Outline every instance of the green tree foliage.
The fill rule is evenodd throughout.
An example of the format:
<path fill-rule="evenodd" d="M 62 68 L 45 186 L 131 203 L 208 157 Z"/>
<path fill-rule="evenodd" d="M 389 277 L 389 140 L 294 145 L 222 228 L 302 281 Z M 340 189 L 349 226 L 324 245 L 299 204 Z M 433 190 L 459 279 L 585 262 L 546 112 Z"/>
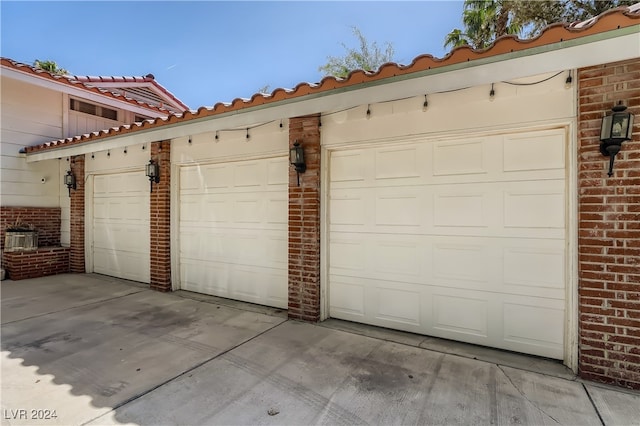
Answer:
<path fill-rule="evenodd" d="M 348 76 L 349 72 L 359 69 L 367 71 L 376 71 L 382 64 L 393 61 L 394 53 L 394 49 L 392 43 L 386 42 L 384 48 L 379 47 L 377 43 L 368 41 L 358 28 L 352 26 L 353 35 L 358 39 L 358 48 L 348 47 L 345 43 L 341 43 L 346 52 L 344 56 L 337 57 L 331 56 L 327 57 L 327 63 L 319 67 L 319 71 L 326 76 L 330 75 L 337 77 L 344 78 Z"/>
<path fill-rule="evenodd" d="M 59 67 L 55 61 L 47 60 L 42 61 L 37 59 L 33 62 L 33 67 L 44 70 L 56 75 L 63 75 L 68 74 L 68 70 Z"/>
<path fill-rule="evenodd" d="M 584 21 L 601 14 L 610 9 L 621 6 L 629 6 L 637 2 L 637 0 L 556 0 L 528 1 L 518 0 L 514 2 L 514 8 L 516 16 L 522 24 L 526 25 L 527 30 L 523 35 L 527 37 L 533 37 L 539 34 L 544 28 L 553 23 L 562 22 L 568 23 Z"/>
<path fill-rule="evenodd" d="M 607 10 L 612 8 L 634 4 L 638 0 L 540 0 L 536 1 L 520 0 L 464 0 L 463 21 L 464 29 L 454 29 L 445 37 L 444 47 L 455 47 L 467 45 L 477 49 L 486 48 L 498 38 L 506 34 L 515 34 L 521 37 L 535 37 L 543 29 L 549 25 L 558 22 L 572 22 L 583 21 L 600 14 Z"/>
<path fill-rule="evenodd" d="M 268 84 L 257 89 L 257 93 L 265 94 L 269 94 L 271 91 L 271 86 Z"/>
<path fill-rule="evenodd" d="M 514 18 L 513 1 L 491 0 L 465 0 L 462 20 L 464 26 L 464 30 L 456 29 L 452 30 L 445 38 L 445 47 L 456 47 L 466 45 L 472 46 L 477 49 L 482 49 L 489 46 L 495 38 L 499 37 L 506 34 L 518 34 L 521 28 L 518 22 Z"/>

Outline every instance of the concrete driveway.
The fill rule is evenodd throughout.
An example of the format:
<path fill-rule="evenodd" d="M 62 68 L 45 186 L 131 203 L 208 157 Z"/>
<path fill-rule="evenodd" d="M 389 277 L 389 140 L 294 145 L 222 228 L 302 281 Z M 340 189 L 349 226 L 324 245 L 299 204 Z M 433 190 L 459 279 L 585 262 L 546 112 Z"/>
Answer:
<path fill-rule="evenodd" d="M 287 320 L 283 311 L 182 292 L 162 294 L 128 282 L 97 275 L 64 275 L 31 280 L 2 282 L 2 424 L 74 425 L 133 424 L 143 425 L 252 424 L 518 424 L 623 425 L 640 424 L 640 394 L 580 381 L 556 362 L 331 320 L 316 326 Z"/>

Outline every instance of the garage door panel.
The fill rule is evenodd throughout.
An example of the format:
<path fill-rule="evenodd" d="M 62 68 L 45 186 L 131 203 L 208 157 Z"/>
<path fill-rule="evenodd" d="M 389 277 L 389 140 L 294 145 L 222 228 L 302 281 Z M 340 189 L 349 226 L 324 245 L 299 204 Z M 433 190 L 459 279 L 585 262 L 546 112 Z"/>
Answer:
<path fill-rule="evenodd" d="M 116 197 L 118 196 L 106 198 L 101 200 L 101 212 L 97 213 L 103 216 L 96 216 L 94 217 L 107 218 L 114 221 L 123 221 L 144 222 L 146 218 L 144 216 L 149 207 L 145 204 L 145 200 L 136 196 L 130 197 Z"/>
<path fill-rule="evenodd" d="M 375 293 L 375 303 L 377 307 L 374 314 L 376 319 L 410 326 L 421 326 L 421 293 L 417 291 L 402 290 L 396 287 L 391 288 L 379 287 Z"/>
<path fill-rule="evenodd" d="M 366 234 L 348 233 L 330 239 L 330 260 L 333 273 L 345 276 L 357 276 L 374 279 L 381 278 L 417 283 L 422 283 L 426 279 L 424 272 L 430 263 L 430 246 L 426 238 L 417 239 L 412 236 L 401 235 Z"/>
<path fill-rule="evenodd" d="M 107 180 L 106 176 L 95 176 L 94 179 L 94 199 L 95 197 L 99 197 L 101 196 L 107 192 Z"/>
<path fill-rule="evenodd" d="M 273 268 L 231 264 L 223 261 L 219 262 L 210 260 L 192 260 L 181 262 L 181 283 L 183 289 L 193 291 L 260 304 L 265 304 L 285 309 L 287 305 L 287 289 L 281 285 L 282 281 L 287 279 L 284 271 Z"/>
<path fill-rule="evenodd" d="M 264 161 L 262 162 L 248 162 L 235 165 L 233 169 L 234 171 L 234 187 L 260 187 L 265 181 L 265 171 L 266 165 Z"/>
<path fill-rule="evenodd" d="M 247 198 L 243 199 L 236 199 L 233 204 L 233 209 L 236 223 L 259 223 L 264 215 L 262 199 L 252 198 Z"/>
<path fill-rule="evenodd" d="M 330 153 L 330 169 L 328 219 L 329 315 L 334 317 L 539 355 L 562 358 L 566 273 L 565 204 L 566 200 L 564 160 L 565 130 L 553 130 L 445 141 L 420 141 L 377 148 L 357 148 Z M 559 155 L 551 160 L 537 150 L 548 150 Z M 355 172 L 348 168 L 356 163 Z"/>
<path fill-rule="evenodd" d="M 462 141 L 438 142 L 433 144 L 433 153 L 432 157 L 433 171 L 433 176 L 447 176 L 477 174 L 482 174 L 490 172 L 487 168 L 488 163 L 487 142 L 486 138 L 477 139 Z"/>
<path fill-rule="evenodd" d="M 376 191 L 375 200 L 375 226 L 385 225 L 389 226 L 412 227 L 410 228 L 420 227 L 425 210 L 424 203 L 424 197 L 418 189 L 414 188 L 386 188 Z"/>
<path fill-rule="evenodd" d="M 106 275 L 114 276 L 114 273 L 117 273 L 117 277 L 130 280 L 142 282 L 148 282 L 148 272 L 139 266 L 148 263 L 148 257 L 143 254 L 127 251 L 113 250 L 109 250 L 97 247 L 94 251 L 94 272 Z"/>
<path fill-rule="evenodd" d="M 460 193 L 435 193 L 434 196 L 433 208 L 434 226 L 439 227 L 447 226 L 452 227 L 483 227 L 488 226 L 487 220 L 490 216 L 486 210 L 489 204 L 487 200 L 487 194 L 466 192 Z"/>
<path fill-rule="evenodd" d="M 336 152 L 332 154 L 330 169 L 330 179 L 335 188 L 340 188 L 340 183 L 343 182 L 350 184 L 356 183 L 358 182 L 363 183 L 365 179 L 364 169 L 365 155 L 365 151 L 361 150 L 355 150 L 347 152 Z"/>
<path fill-rule="evenodd" d="M 503 146 L 503 170 L 507 172 L 523 171 L 552 170 L 564 171 L 565 163 L 565 134 L 556 132 L 547 132 L 529 136 L 525 135 L 511 136 L 505 136 Z"/>
<path fill-rule="evenodd" d="M 364 271 L 366 268 L 366 256 L 365 247 L 361 239 L 358 239 L 356 235 L 349 239 L 338 239 L 337 237 L 331 240 L 330 244 L 331 262 L 332 268 L 342 274 L 347 274 L 346 270 Z"/>
<path fill-rule="evenodd" d="M 433 313 L 433 327 L 437 330 L 443 331 L 442 335 L 456 338 L 455 335 L 460 334 L 471 335 L 485 339 L 488 337 L 489 324 L 489 302 L 485 299 L 459 295 L 458 296 L 439 294 L 434 294 L 432 299 Z"/>
<path fill-rule="evenodd" d="M 277 270 L 272 268 L 265 268 L 254 266 L 238 266 L 231 271 L 230 276 L 230 280 L 234 283 L 230 288 L 230 293 L 227 297 L 248 301 L 260 304 L 266 304 L 281 308 L 287 308 L 288 290 L 279 284 L 286 279 L 286 274 L 281 270 Z"/>
<path fill-rule="evenodd" d="M 210 228 L 196 229 L 182 227 L 181 232 L 180 256 L 184 259 L 213 260 L 222 261 L 237 264 L 267 266 L 276 264 L 283 265 L 287 256 L 282 256 L 282 249 L 286 254 L 288 241 L 281 231 L 260 230 L 259 232 L 243 229 L 220 229 Z"/>
<path fill-rule="evenodd" d="M 185 221 L 190 221 L 199 223 L 203 222 L 215 227 L 220 226 L 231 221 L 233 216 L 231 195 L 224 196 L 208 194 L 202 197 L 200 204 L 196 200 L 197 207 L 197 216 L 185 217 Z M 192 204 L 191 199 L 188 202 L 183 204 L 184 208 L 187 209 L 191 208 Z"/>
<path fill-rule="evenodd" d="M 331 276 L 330 303 L 333 315 L 340 316 L 345 319 L 358 321 L 362 321 L 365 315 L 365 287 L 361 281 L 342 276 Z"/>
<path fill-rule="evenodd" d="M 196 196 L 188 195 L 190 196 L 184 195 L 181 198 L 180 219 L 181 223 L 195 222 L 199 221 L 201 217 L 200 206 L 201 201 Z"/>
<path fill-rule="evenodd" d="M 180 194 L 180 283 L 182 289 L 285 308 L 287 301 L 288 280 L 286 275 L 288 250 L 288 162 L 286 157 L 273 158 L 220 164 L 181 167 L 180 179 L 185 178 L 190 184 L 182 188 Z M 198 180 L 193 176 L 205 176 Z"/>
<path fill-rule="evenodd" d="M 540 301 L 543 306 L 532 305 L 529 300 L 523 299 L 504 303 L 504 340 L 511 343 L 518 351 L 556 358 L 562 358 L 563 351 L 564 319 L 564 307 L 560 301 L 550 301 L 544 298 Z"/>
<path fill-rule="evenodd" d="M 121 224 L 110 222 L 104 223 L 95 223 L 94 228 L 94 247 L 104 249 L 115 251 L 124 251 L 142 253 L 148 251 L 148 235 L 144 226 L 135 225 Z"/>
<path fill-rule="evenodd" d="M 367 192 L 372 191 L 360 190 L 337 190 L 332 196 L 330 201 L 331 205 L 330 221 L 332 225 L 350 225 L 363 228 L 368 225 L 367 221 L 365 217 L 365 212 L 369 211 L 367 204 L 373 204 L 370 202 L 365 202 Z M 368 197 L 370 201 L 372 197 Z"/>
<path fill-rule="evenodd" d="M 505 227 L 516 228 L 547 228 L 564 229 L 564 192 L 560 189 L 547 191 L 535 190 L 509 190 L 504 192 L 504 207 Z"/>
<path fill-rule="evenodd" d="M 150 279 L 149 214 L 149 193 L 148 180 L 142 171 L 104 175 L 93 176 L 93 199 L 92 240 L 93 271 L 100 273 L 126 279 L 148 283 Z"/>
<path fill-rule="evenodd" d="M 376 150 L 375 155 L 375 163 L 374 176 L 376 180 L 385 179 L 410 178 L 419 178 L 421 175 L 421 169 L 418 162 L 420 158 L 417 151 L 419 146 L 414 145 L 408 147 L 381 149 Z"/>
<path fill-rule="evenodd" d="M 203 169 L 204 179 L 199 180 L 197 188 L 202 189 L 206 188 L 214 191 L 233 186 L 233 168 L 226 165 L 212 165 L 200 168 Z"/>
<path fill-rule="evenodd" d="M 371 257 L 369 261 L 369 266 L 376 274 L 388 274 L 396 277 L 400 276 L 407 280 L 421 280 L 423 273 L 420 260 L 423 256 L 424 251 L 420 241 L 403 242 L 401 241 L 376 241 L 368 246 L 371 250 Z"/>
<path fill-rule="evenodd" d="M 272 188 L 276 187 L 283 186 L 288 188 L 289 176 L 289 163 L 287 158 L 281 158 L 277 159 L 268 160 L 267 165 L 267 178 L 266 182 L 268 186 Z"/>
<path fill-rule="evenodd" d="M 107 202 L 103 199 L 94 199 L 93 217 L 96 219 L 105 219 L 109 217 L 109 207 Z"/>
<path fill-rule="evenodd" d="M 565 261 L 564 250 L 557 241 L 557 247 L 540 247 L 541 245 L 530 247 L 524 247 L 521 245 L 504 246 L 503 251 L 503 274 L 505 285 L 525 287 L 535 287 L 536 291 L 542 288 L 554 289 L 563 291 L 565 275 L 564 269 Z"/>
<path fill-rule="evenodd" d="M 285 197 L 274 192 L 273 195 L 269 194 L 269 197 L 266 201 L 266 209 L 265 222 L 272 225 L 275 224 L 283 225 L 288 227 L 288 197 Z"/>
<path fill-rule="evenodd" d="M 433 267 L 432 271 L 434 282 L 442 282 L 446 280 L 455 281 L 472 282 L 481 284 L 472 284 L 473 288 L 479 285 L 485 287 L 488 285 L 491 267 L 494 266 L 487 246 L 474 244 L 456 244 L 436 243 L 433 247 Z"/>
<path fill-rule="evenodd" d="M 204 188 L 204 183 L 203 176 L 198 166 L 194 166 L 189 168 L 182 168 L 180 175 L 180 187 L 181 191 L 192 190 L 198 190 Z"/>

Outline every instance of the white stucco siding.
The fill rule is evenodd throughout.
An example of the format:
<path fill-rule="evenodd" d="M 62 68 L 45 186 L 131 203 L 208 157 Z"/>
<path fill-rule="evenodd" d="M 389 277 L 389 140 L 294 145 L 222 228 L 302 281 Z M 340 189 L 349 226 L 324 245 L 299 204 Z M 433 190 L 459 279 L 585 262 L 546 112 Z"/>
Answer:
<path fill-rule="evenodd" d="M 190 136 L 173 139 L 171 143 L 171 150 L 172 164 L 186 164 L 211 161 L 219 162 L 226 159 L 248 159 L 252 157 L 261 157 L 288 154 L 288 120 L 282 120 L 282 128 L 279 120 L 261 125 L 257 122 L 248 129 L 249 139 L 246 138 L 247 129 L 225 130 L 217 131 L 218 139 L 215 138 L 216 132 L 208 132 L 195 134 Z M 211 121 L 212 128 L 217 123 Z"/>
<path fill-rule="evenodd" d="M 28 164 L 18 152 L 25 146 L 62 137 L 62 94 L 51 90 L 35 87 L 22 82 L 2 77 L 1 116 L 2 129 L 1 138 L 1 181 L 2 205 L 9 206 L 51 207 L 58 206 L 60 193 L 60 180 L 58 160 L 53 160 Z"/>
<path fill-rule="evenodd" d="M 575 91 L 575 84 L 568 89 L 564 87 L 567 72 L 562 72 L 545 82 L 531 85 L 516 85 L 497 82 L 494 85 L 495 94 L 494 101 L 490 101 L 491 85 L 476 86 L 451 92 L 439 93 L 430 93 L 426 86 L 423 93 L 416 93 L 414 97 L 402 100 L 371 104 L 369 108 L 371 112 L 370 119 L 366 118 L 367 104 L 344 111 L 324 113 L 322 119 L 322 145 L 331 146 L 352 142 L 378 140 L 415 135 L 429 135 L 436 136 L 463 135 L 467 132 L 490 131 L 496 130 L 505 131 L 516 128 L 546 126 L 550 122 L 574 120 L 576 116 Z M 550 73 L 510 81 L 511 83 L 524 84 L 535 83 L 555 75 L 557 73 Z M 424 95 L 427 95 L 428 108 L 423 112 Z"/>

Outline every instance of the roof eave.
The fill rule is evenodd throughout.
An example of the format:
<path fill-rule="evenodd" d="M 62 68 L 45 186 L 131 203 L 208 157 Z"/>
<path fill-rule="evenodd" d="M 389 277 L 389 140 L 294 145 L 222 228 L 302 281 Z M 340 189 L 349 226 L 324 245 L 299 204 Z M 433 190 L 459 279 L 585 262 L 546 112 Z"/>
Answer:
<path fill-rule="evenodd" d="M 110 95 L 103 95 L 94 91 L 64 83 L 49 79 L 42 78 L 38 76 L 2 65 L 2 76 L 34 85 L 40 87 L 57 91 L 88 100 L 110 106 L 128 110 L 140 114 L 147 116 L 151 113 L 155 116 L 162 115 L 162 112 L 156 108 L 145 107 L 144 104 L 135 104 L 129 100 L 125 99 L 120 99 Z M 170 111 L 166 111 L 164 115 L 168 115 Z"/>
<path fill-rule="evenodd" d="M 636 58 L 640 49 L 640 23 L 622 28 L 506 53 L 481 57 L 471 61 L 454 63 L 443 66 L 335 88 L 272 101 L 224 112 L 209 111 L 199 116 L 200 112 L 193 114 L 187 113 L 185 118 L 170 117 L 164 121 L 125 130 L 121 133 L 97 133 L 89 139 L 79 139 L 60 146 L 32 152 L 27 155 L 29 162 L 80 154 L 129 145 L 171 139 L 199 133 L 238 127 L 290 117 L 330 111 L 370 103 L 382 102 L 412 96 L 487 84 L 550 72 L 584 67 Z"/>

